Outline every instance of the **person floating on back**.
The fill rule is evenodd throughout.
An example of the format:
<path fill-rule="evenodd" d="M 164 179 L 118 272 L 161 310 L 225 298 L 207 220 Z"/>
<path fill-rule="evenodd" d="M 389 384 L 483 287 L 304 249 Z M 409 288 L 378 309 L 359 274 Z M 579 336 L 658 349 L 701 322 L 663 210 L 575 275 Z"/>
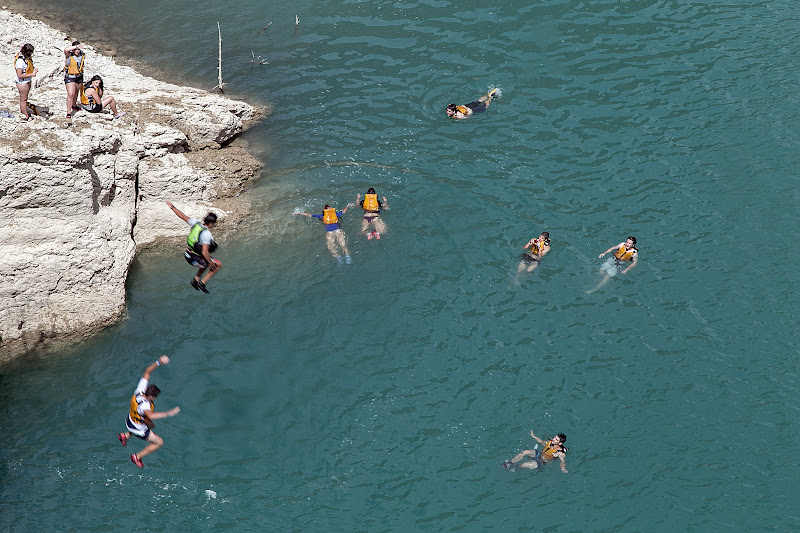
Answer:
<path fill-rule="evenodd" d="M 154 420 L 175 416 L 181 410 L 177 406 L 167 411 L 155 412 L 154 400 L 159 396 L 160 390 L 157 386 L 149 384 L 150 374 L 159 366 L 169 364 L 169 357 L 162 355 L 158 360 L 147 367 L 135 390 L 130 402 L 130 408 L 126 423 L 127 431 L 119 434 L 118 439 L 123 446 L 127 446 L 127 440 L 133 435 L 149 443 L 138 454 L 134 453 L 130 456 L 130 460 L 139 468 L 143 468 L 142 458 L 155 451 L 163 445 L 163 439 L 153 432 Z"/>
<path fill-rule="evenodd" d="M 341 211 L 337 211 L 329 205 L 325 204 L 322 214 L 312 214 L 304 212 L 294 212 L 293 214 L 316 218 L 321 220 L 325 227 L 326 231 L 326 240 L 327 246 L 331 254 L 340 264 L 344 262 L 349 265 L 352 262 L 346 242 L 346 237 L 340 226 L 339 221 L 340 217 L 345 214 L 350 207 L 354 206 L 354 204 L 349 204 Z M 344 254 L 344 258 L 340 255 L 340 251 Z"/>
<path fill-rule="evenodd" d="M 364 211 L 364 215 L 361 228 L 361 234 L 366 235 L 368 240 L 381 238 L 381 234 L 385 233 L 387 228 L 380 216 L 381 210 L 388 209 L 386 196 L 382 197 L 382 202 L 378 198 L 374 188 L 369 188 L 362 202 L 360 193 L 358 194 L 356 204 L 360 205 Z M 367 234 L 367 230 L 371 227 L 375 228 Z"/>
<path fill-rule="evenodd" d="M 525 269 L 529 273 L 538 267 L 544 255 L 550 251 L 550 244 L 549 233 L 545 231 L 540 234 L 538 238 L 534 238 L 528 241 L 524 247 L 520 262 L 517 271 L 517 278 Z"/>
<path fill-rule="evenodd" d="M 481 97 L 479 100 L 463 105 L 449 104 L 446 109 L 448 117 L 456 119 L 468 119 L 471 115 L 483 112 L 489 107 L 493 98 L 500 96 L 499 89 L 495 88 L 489 91 L 486 95 Z"/>
<path fill-rule="evenodd" d="M 167 201 L 168 207 L 191 227 L 187 240 L 187 248 L 183 255 L 189 264 L 198 267 L 198 271 L 190 283 L 192 287 L 205 293 L 209 293 L 206 284 L 222 267 L 222 262 L 210 256 L 218 247 L 214 240 L 210 230 L 216 225 L 217 217 L 213 212 L 209 212 L 202 221 L 189 217 L 175 207 L 171 202 Z M 207 268 L 208 272 L 203 275 Z"/>
<path fill-rule="evenodd" d="M 531 437 L 539 443 L 531 450 L 525 450 L 516 455 L 512 460 L 503 462 L 502 466 L 508 470 L 514 471 L 518 468 L 531 469 L 539 469 L 549 462 L 558 459 L 560 462 L 560 468 L 563 473 L 568 473 L 565 462 L 565 455 L 568 450 L 563 444 L 567 438 L 564 434 L 558 434 L 548 441 L 540 439 L 530 430 Z M 520 462 L 526 457 L 531 458 L 528 461 Z M 543 449 L 539 452 L 538 445 L 542 445 Z"/>
<path fill-rule="evenodd" d="M 638 257 L 638 250 L 636 247 L 636 238 L 633 236 L 629 236 L 626 241 L 610 248 L 597 257 L 601 258 L 608 253 L 613 252 L 613 256 L 606 260 L 601 267 L 600 271 L 604 273 L 604 277 L 596 288 L 588 292 L 592 293 L 602 287 L 610 278 L 615 276 L 619 273 L 625 274 L 637 265 Z M 627 267 L 623 268 L 627 263 L 629 263 Z"/>

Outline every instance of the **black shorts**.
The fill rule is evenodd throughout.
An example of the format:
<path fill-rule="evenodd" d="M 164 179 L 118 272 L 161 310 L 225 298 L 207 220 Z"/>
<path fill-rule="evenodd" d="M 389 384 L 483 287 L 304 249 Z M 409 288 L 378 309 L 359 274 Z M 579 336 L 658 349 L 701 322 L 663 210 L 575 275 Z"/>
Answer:
<path fill-rule="evenodd" d="M 484 102 L 477 101 L 466 104 L 466 107 L 470 108 L 473 112 L 474 113 L 480 113 L 486 110 L 487 106 L 485 102 Z"/>
<path fill-rule="evenodd" d="M 78 106 L 82 109 L 88 112 L 93 113 L 101 113 L 103 108 L 101 104 L 95 103 L 94 104 L 90 106 L 91 105 L 80 104 L 79 102 Z"/>
<path fill-rule="evenodd" d="M 522 261 L 529 264 L 538 264 L 540 263 L 540 259 L 533 256 L 527 253 L 523 253 L 522 255 L 521 253 L 521 261 Z"/>
<path fill-rule="evenodd" d="M 83 74 L 79 74 L 77 75 L 66 75 L 64 80 L 65 84 L 70 83 L 83 83 Z"/>

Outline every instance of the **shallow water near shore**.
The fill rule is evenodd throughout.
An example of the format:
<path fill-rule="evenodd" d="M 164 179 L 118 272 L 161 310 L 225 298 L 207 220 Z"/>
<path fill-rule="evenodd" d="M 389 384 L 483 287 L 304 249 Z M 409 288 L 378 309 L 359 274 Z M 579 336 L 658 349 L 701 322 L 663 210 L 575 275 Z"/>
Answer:
<path fill-rule="evenodd" d="M 91 1 L 68 7 L 46 6 L 51 15 L 75 21 L 79 7 L 97 11 L 97 37 L 178 82 L 209 88 L 216 84 L 217 20 L 223 31 L 223 74 L 231 95 L 275 106 L 272 116 L 243 136 L 266 170 L 245 195 L 256 209 L 239 229 L 217 233 L 224 268 L 204 296 L 189 287 L 192 271 L 177 248 L 147 251 L 136 258 L 128 283 L 128 317 L 94 338 L 65 349 L 37 352 L 0 368 L 0 527 L 9 531 L 163 530 L 310 531 L 504 530 L 561 531 L 792 531 L 800 527 L 797 463 L 790 454 L 800 445 L 796 268 L 798 133 L 798 4 L 737 2 L 714 6 L 693 2 L 299 2 L 293 5 L 175 3 L 167 10 L 153 2 L 107 4 Z M 181 415 L 156 424 L 166 444 L 138 470 L 127 459 L 141 444 L 118 445 L 131 394 L 143 369 L 162 352 L 173 360 L 151 378 L 162 390 L 157 410 L 180 405 Z M 359 236 L 360 213 L 349 211 L 343 221 L 354 264 L 339 266 L 326 250 L 322 228 L 292 210 L 319 212 L 325 202 L 341 207 L 371 186 L 388 199 L 387 232 L 379 242 Z M 566 433 L 568 476 L 552 465 L 536 473 L 504 471 L 500 462 L 533 445 L 528 429 L 540 436 Z M 587 295 L 600 281 L 598 253 L 634 234 L 641 250 L 638 267 Z M 543 230 L 551 232 L 552 250 L 532 274 L 515 277 L 522 245 Z M 475 100 L 493 86 L 504 95 L 468 122 L 446 120 L 444 106 Z M 270 63 L 253 66 L 251 52 Z"/>

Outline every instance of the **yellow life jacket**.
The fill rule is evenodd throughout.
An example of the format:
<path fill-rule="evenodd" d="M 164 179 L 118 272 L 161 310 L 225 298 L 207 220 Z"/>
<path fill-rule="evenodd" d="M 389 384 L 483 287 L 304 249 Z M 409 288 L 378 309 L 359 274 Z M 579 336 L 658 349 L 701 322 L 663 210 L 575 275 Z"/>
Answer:
<path fill-rule="evenodd" d="M 79 91 L 79 100 L 81 104 L 88 106 L 92 106 L 96 103 L 93 96 L 87 96 L 85 92 L 85 88 L 84 84 L 80 84 Z M 94 90 L 96 90 L 98 96 L 102 101 L 102 91 L 98 88 Z"/>
<path fill-rule="evenodd" d="M 465 106 L 457 105 L 456 107 L 457 111 L 463 114 L 464 115 L 468 115 L 469 113 L 469 108 L 468 108 Z"/>
<path fill-rule="evenodd" d="M 34 70 L 34 65 L 32 59 L 24 57 L 20 51 L 15 55 L 14 62 L 14 66 L 16 70 L 16 63 L 19 58 L 22 58 L 26 63 L 26 68 L 23 74 L 31 74 Z"/>
<path fill-rule="evenodd" d="M 78 75 L 83 74 L 84 67 L 84 63 L 85 55 L 81 54 L 79 59 L 75 56 L 71 54 L 71 55 L 65 58 L 65 68 L 67 75 L 74 76 Z"/>
<path fill-rule="evenodd" d="M 323 218 L 322 220 L 324 224 L 333 224 L 338 223 L 338 217 L 334 208 L 323 209 Z"/>
<path fill-rule="evenodd" d="M 529 248 L 529 252 L 530 254 L 539 255 L 541 250 L 541 244 L 537 238 L 531 245 Z"/>
<path fill-rule="evenodd" d="M 134 394 L 131 399 L 130 406 L 130 417 L 133 422 L 141 424 L 145 424 L 146 417 L 142 414 L 138 413 L 138 408 L 139 404 L 146 400 L 139 401 L 136 394 Z M 153 401 L 150 401 L 150 410 L 154 411 L 155 407 Z"/>
<path fill-rule="evenodd" d="M 377 194 L 365 194 L 365 197 L 362 206 L 365 211 L 378 213 L 380 209 L 380 205 L 377 199 Z"/>
<path fill-rule="evenodd" d="M 546 462 L 552 460 L 555 454 L 560 452 L 563 453 L 567 450 L 563 446 L 559 445 L 559 448 L 553 445 L 552 441 L 548 441 L 540 455 L 542 459 Z"/>
<path fill-rule="evenodd" d="M 620 261 L 631 261 L 634 254 L 637 250 L 635 246 L 628 250 L 626 249 L 624 243 L 623 246 L 618 249 L 614 253 L 615 258 Z"/>

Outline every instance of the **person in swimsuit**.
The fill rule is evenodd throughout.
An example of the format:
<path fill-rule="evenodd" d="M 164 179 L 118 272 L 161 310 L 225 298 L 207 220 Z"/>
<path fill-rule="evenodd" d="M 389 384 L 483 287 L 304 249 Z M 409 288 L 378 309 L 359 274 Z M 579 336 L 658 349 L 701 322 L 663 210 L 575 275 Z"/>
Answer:
<path fill-rule="evenodd" d="M 550 251 L 550 241 L 548 232 L 542 232 L 538 238 L 531 239 L 523 248 L 523 252 L 521 256 L 521 260 L 518 266 L 517 277 L 525 270 L 530 273 L 539 265 L 544 255 Z"/>
<path fill-rule="evenodd" d="M 543 447 L 541 451 L 537 450 L 538 446 L 531 450 L 525 450 L 516 455 L 511 461 L 506 461 L 501 465 L 507 469 L 513 471 L 518 467 L 528 469 L 537 469 L 541 468 L 546 464 L 557 459 L 560 461 L 560 468 L 563 473 L 568 473 L 565 462 L 565 455 L 568 450 L 563 444 L 567 437 L 563 434 L 558 434 L 548 441 L 540 439 L 530 430 L 531 437 L 539 443 Z M 519 463 L 528 456 L 531 460 Z"/>
<path fill-rule="evenodd" d="M 32 57 L 34 46 L 28 43 L 22 46 L 20 50 L 16 55 L 14 62 L 15 74 L 15 83 L 19 93 L 19 105 L 22 116 L 22 120 L 28 121 L 32 118 L 28 109 L 28 98 L 32 85 L 32 78 L 36 76 L 39 69 L 34 67 Z"/>
<path fill-rule="evenodd" d="M 454 104 L 449 104 L 446 109 L 447 116 L 456 119 L 466 119 L 474 114 L 483 112 L 487 109 L 498 92 L 497 88 L 490 90 L 487 94 L 476 101 L 467 104 L 463 106 Z"/>
<path fill-rule="evenodd" d="M 633 236 L 629 236 L 626 241 L 612 247 L 597 256 L 601 258 L 607 254 L 613 252 L 613 256 L 606 260 L 601 267 L 600 272 L 604 272 L 604 276 L 599 285 L 589 292 L 590 294 L 604 286 L 609 279 L 617 275 L 618 273 L 625 274 L 630 270 L 635 267 L 638 261 L 638 250 L 636 247 L 636 238 Z M 623 268 L 626 263 L 630 263 L 627 267 Z"/>
<path fill-rule="evenodd" d="M 382 201 L 378 200 L 377 195 L 374 188 L 369 188 L 362 203 L 361 194 L 358 194 L 356 204 L 361 206 L 364 211 L 364 217 L 362 221 L 361 234 L 367 236 L 368 240 L 375 238 L 380 240 L 381 234 L 385 233 L 387 228 L 380 216 L 381 210 L 388 209 L 386 196 L 382 197 Z M 367 231 L 371 225 L 375 229 L 367 234 Z"/>
<path fill-rule="evenodd" d="M 65 83 L 67 95 L 66 98 L 66 118 L 71 118 L 73 111 L 80 109 L 77 104 L 77 99 L 80 85 L 84 82 L 83 76 L 85 56 L 82 50 L 82 46 L 78 41 L 74 41 L 71 46 L 64 49 L 65 61 Z"/>
<path fill-rule="evenodd" d="M 108 107 L 112 110 L 115 120 L 125 115 L 125 112 L 120 113 L 117 111 L 116 102 L 113 96 L 103 97 L 104 88 L 102 79 L 99 75 L 95 75 L 85 84 L 83 89 L 80 94 L 80 108 L 92 113 L 101 113 L 104 107 Z"/>
<path fill-rule="evenodd" d="M 339 223 L 340 217 L 347 212 L 347 210 L 355 204 L 349 204 L 341 211 L 337 211 L 326 203 L 322 214 L 313 214 L 302 212 L 295 212 L 294 215 L 301 215 L 321 220 L 325 227 L 326 231 L 326 240 L 327 246 L 331 254 L 340 264 L 344 262 L 349 265 L 352 262 L 346 242 L 346 237 Z M 344 258 L 340 255 L 339 250 L 344 254 Z"/>
<path fill-rule="evenodd" d="M 142 458 L 155 451 L 163 445 L 163 439 L 150 430 L 154 427 L 153 420 L 176 416 L 181 410 L 177 406 L 167 411 L 159 412 L 154 412 L 154 401 L 160 393 L 160 389 L 156 386 L 149 383 L 151 373 L 160 366 L 170 364 L 169 356 L 161 355 L 158 360 L 147 367 L 135 390 L 130 402 L 130 408 L 126 423 L 127 431 L 118 434 L 118 439 L 123 446 L 127 446 L 127 440 L 133 435 L 149 443 L 138 454 L 134 453 L 130 456 L 130 460 L 139 468 L 143 468 Z"/>

